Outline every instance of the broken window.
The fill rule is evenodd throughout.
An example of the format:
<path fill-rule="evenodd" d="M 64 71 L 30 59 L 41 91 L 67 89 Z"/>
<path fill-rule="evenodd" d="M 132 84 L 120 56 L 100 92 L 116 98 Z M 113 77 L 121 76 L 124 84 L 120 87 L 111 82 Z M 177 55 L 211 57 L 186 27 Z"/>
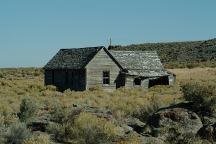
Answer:
<path fill-rule="evenodd" d="M 134 85 L 141 85 L 141 79 L 137 78 L 135 78 L 134 81 Z"/>
<path fill-rule="evenodd" d="M 103 71 L 103 84 L 110 84 L 110 72 L 108 71 Z"/>

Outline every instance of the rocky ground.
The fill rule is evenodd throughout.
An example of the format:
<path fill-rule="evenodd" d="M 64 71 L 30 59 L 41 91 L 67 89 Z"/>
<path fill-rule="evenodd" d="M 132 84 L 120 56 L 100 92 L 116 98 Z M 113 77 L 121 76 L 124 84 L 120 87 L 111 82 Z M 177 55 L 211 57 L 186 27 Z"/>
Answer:
<path fill-rule="evenodd" d="M 74 105 L 73 108 L 74 110 L 79 111 L 90 113 L 100 118 L 104 118 L 115 123 L 117 126 L 119 133 L 119 137 L 114 140 L 113 139 L 113 143 L 117 143 L 122 140 L 126 139 L 132 133 L 136 135 L 140 138 L 140 143 L 145 144 L 153 143 L 157 144 L 170 143 L 177 143 L 181 144 L 186 143 L 214 143 L 216 140 L 216 119 L 212 117 L 206 116 L 201 117 L 193 111 L 192 104 L 188 102 L 184 102 L 186 103 L 181 103 L 168 107 L 161 108 L 157 111 L 147 117 L 144 122 L 140 116 L 138 120 L 138 118 L 134 117 L 130 117 L 122 119 L 117 119 L 114 115 L 110 110 L 93 107 L 86 106 L 82 106 Z M 34 122 L 29 126 L 32 130 L 39 131 L 43 131 L 45 126 L 51 121 L 47 118 L 40 121 Z"/>

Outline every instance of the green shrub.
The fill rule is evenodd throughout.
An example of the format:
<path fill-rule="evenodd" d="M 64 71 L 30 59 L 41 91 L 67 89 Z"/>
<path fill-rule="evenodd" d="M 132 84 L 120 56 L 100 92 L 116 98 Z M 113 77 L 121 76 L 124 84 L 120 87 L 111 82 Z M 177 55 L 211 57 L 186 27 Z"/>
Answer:
<path fill-rule="evenodd" d="M 133 116 L 139 119 L 144 122 L 148 121 L 149 116 L 150 116 L 159 109 L 162 105 L 157 99 L 153 96 L 151 99 L 149 104 L 144 106 L 137 112 L 133 113 Z"/>
<path fill-rule="evenodd" d="M 8 128 L 10 125 L 15 123 L 19 121 L 18 120 L 16 116 L 10 113 L 4 112 L 0 112 L 0 144 L 5 143 L 5 139 Z"/>
<path fill-rule="evenodd" d="M 65 107 L 58 102 L 57 101 L 54 105 L 53 103 L 53 107 L 50 113 L 51 115 L 51 121 L 53 122 L 62 124 L 63 123 L 69 123 L 67 122 L 73 123 L 73 121 L 77 115 L 80 115 L 78 114 L 82 111 L 81 110 L 80 108 L 69 108 Z"/>
<path fill-rule="evenodd" d="M 6 135 L 6 142 L 9 144 L 22 144 L 24 141 L 25 140 L 31 137 L 32 134 L 31 133 L 29 129 L 28 130 L 25 123 L 17 123 L 12 125 L 11 126 L 8 131 Z"/>
<path fill-rule="evenodd" d="M 58 103 L 53 103 L 53 106 L 50 113 L 51 115 L 51 121 L 58 123 L 63 123 L 64 122 L 64 118 L 67 117 L 66 114 L 66 110 L 61 104 L 57 102 Z"/>
<path fill-rule="evenodd" d="M 74 127 L 74 121 L 76 117 L 80 114 L 81 110 L 77 108 L 71 108 L 71 109 L 63 107 L 60 103 L 55 103 L 55 104 L 52 110 L 51 111 L 51 121 L 54 123 L 49 124 L 46 129 L 47 132 L 54 135 L 56 141 L 61 142 L 69 142 L 67 141 L 73 138 L 73 135 L 77 135 L 74 133 L 78 131 L 73 131 Z"/>
<path fill-rule="evenodd" d="M 66 133 L 66 126 L 68 126 L 68 125 L 56 123 L 50 123 L 46 128 L 46 132 L 53 135 L 55 140 L 55 141 L 60 142 L 66 142 L 67 136 L 65 133 Z"/>
<path fill-rule="evenodd" d="M 209 85 L 203 85 L 195 83 L 185 83 L 187 84 L 183 84 L 181 87 L 185 100 L 189 101 L 193 103 L 193 109 L 197 112 L 202 115 L 208 115 L 210 116 L 214 114 L 216 106 L 216 99 L 215 90 L 215 86 Z"/>
<path fill-rule="evenodd" d="M 94 144 L 96 143 L 101 144 L 110 143 L 113 138 L 113 137 L 117 135 L 117 131 L 115 125 L 103 118 L 98 118 L 98 117 L 88 113 L 81 113 L 72 121 L 67 120 L 62 123 L 52 123 L 48 125 L 47 130 L 48 133 L 52 134 L 57 142 L 73 143 L 86 144 Z M 70 118 L 71 117 L 67 118 L 70 119 Z"/>
<path fill-rule="evenodd" d="M 30 98 L 27 98 L 23 99 L 20 105 L 20 113 L 19 111 L 18 116 L 21 122 L 27 122 L 31 120 L 33 118 L 34 118 L 38 111 L 38 107 L 36 103 L 31 99 Z"/>

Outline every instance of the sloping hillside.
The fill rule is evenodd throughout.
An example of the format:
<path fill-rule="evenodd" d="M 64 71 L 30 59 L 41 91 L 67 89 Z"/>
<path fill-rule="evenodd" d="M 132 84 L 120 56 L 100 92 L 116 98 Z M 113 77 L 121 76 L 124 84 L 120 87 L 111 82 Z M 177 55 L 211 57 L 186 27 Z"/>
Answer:
<path fill-rule="evenodd" d="M 215 67 L 216 65 L 216 39 L 210 39 L 212 40 L 202 41 L 198 41 L 178 42 L 158 43 L 156 43 L 134 44 L 125 46 L 113 46 L 109 47 L 109 49 L 114 50 L 156 50 L 166 68 L 188 67 L 191 68 L 191 67 L 195 67 L 199 66 L 203 67 L 207 66 L 208 67 Z"/>

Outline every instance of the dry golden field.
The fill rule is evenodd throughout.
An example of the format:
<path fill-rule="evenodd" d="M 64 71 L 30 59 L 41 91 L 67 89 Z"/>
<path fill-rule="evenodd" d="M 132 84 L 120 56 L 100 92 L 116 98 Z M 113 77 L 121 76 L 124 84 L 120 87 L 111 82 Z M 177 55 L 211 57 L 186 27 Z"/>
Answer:
<path fill-rule="evenodd" d="M 173 86 L 155 86 L 146 91 L 140 88 L 132 89 L 127 89 L 123 88 L 110 92 L 104 91 L 100 88 L 90 91 L 78 92 L 67 90 L 62 93 L 57 91 L 54 86 L 44 86 L 43 77 L 43 69 L 27 68 L 21 68 L 19 69 L 0 69 L 0 119 L 4 120 L 3 124 L 9 126 L 18 121 L 18 117 L 16 115 L 20 110 L 20 105 L 23 99 L 30 98 L 39 107 L 39 111 L 37 112 L 37 116 L 40 116 L 44 114 L 44 109 L 49 111 L 56 105 L 60 105 L 66 108 L 74 105 L 89 106 L 107 109 L 111 110 L 115 117 L 119 119 L 135 115 L 139 115 L 140 112 L 147 111 L 154 105 L 160 107 L 172 105 L 177 103 L 183 101 L 181 89 L 181 84 L 189 82 L 197 82 L 206 85 L 210 84 L 216 86 L 216 68 L 204 68 L 182 69 L 170 69 L 170 71 L 176 74 L 177 80 L 176 84 Z M 92 115 L 82 113 L 76 120 L 76 130 L 79 131 L 85 124 L 88 121 L 92 127 L 96 126 L 103 130 L 103 132 L 115 135 L 115 126 L 112 122 L 102 119 L 97 119 Z M 32 141 L 50 141 L 46 134 L 36 138 L 32 137 Z M 130 137 L 125 143 L 133 143 L 137 143 L 137 137 Z M 100 122 L 100 126 L 96 124 Z M 1 141 L 1 134 L 0 136 L 0 143 Z M 86 120 L 90 118 L 91 120 Z M 1 121 L 0 126 L 1 128 Z"/>
<path fill-rule="evenodd" d="M 186 82 L 194 82 L 206 84 L 211 84 L 215 85 L 216 83 L 216 68 L 197 68 L 189 69 L 186 68 L 182 69 L 171 69 L 169 70 L 177 75 L 177 82 L 183 83 Z"/>
<path fill-rule="evenodd" d="M 124 89 L 124 88 L 116 90 L 113 92 L 107 92 L 100 89 L 97 89 L 93 91 L 76 92 L 67 90 L 63 93 L 56 91 L 54 86 L 44 86 L 43 81 L 43 71 L 40 69 L 27 68 L 29 69 L 0 69 L 0 111 L 10 111 L 17 112 L 19 109 L 19 105 L 21 101 L 24 97 L 30 97 L 37 101 L 42 105 L 47 104 L 52 101 L 58 101 L 67 106 L 74 104 L 84 104 L 92 106 L 108 108 L 122 114 L 130 114 L 142 107 L 149 104 L 148 102 L 153 99 L 157 99 L 163 105 L 169 104 L 178 101 L 181 97 L 181 93 L 179 84 L 184 82 L 195 81 L 202 83 L 211 83 L 216 84 L 216 68 L 204 68 L 182 69 L 170 69 L 170 71 L 175 73 L 177 77 L 177 81 L 175 86 L 157 86 L 152 88 L 147 92 L 141 89 Z"/>
<path fill-rule="evenodd" d="M 36 69 L 2 69 L 0 72 L 1 79 L 0 80 L 0 111 L 4 111 L 15 112 L 19 111 L 19 106 L 22 99 L 26 97 L 30 97 L 42 105 L 47 105 L 53 101 L 57 101 L 61 103 L 65 106 L 68 106 L 73 104 L 80 105 L 78 104 L 100 107 L 108 108 L 124 115 L 126 114 L 130 114 L 147 104 L 152 99 L 161 99 L 161 102 L 164 102 L 164 104 L 172 102 L 176 98 L 180 97 L 180 94 L 178 85 L 174 86 L 158 86 L 151 89 L 147 92 L 141 89 L 119 89 L 113 92 L 107 92 L 100 89 L 100 88 L 93 91 L 76 92 L 67 90 L 63 93 L 56 91 L 55 87 L 51 86 L 44 86 L 43 81 L 43 74 L 42 70 Z"/>

